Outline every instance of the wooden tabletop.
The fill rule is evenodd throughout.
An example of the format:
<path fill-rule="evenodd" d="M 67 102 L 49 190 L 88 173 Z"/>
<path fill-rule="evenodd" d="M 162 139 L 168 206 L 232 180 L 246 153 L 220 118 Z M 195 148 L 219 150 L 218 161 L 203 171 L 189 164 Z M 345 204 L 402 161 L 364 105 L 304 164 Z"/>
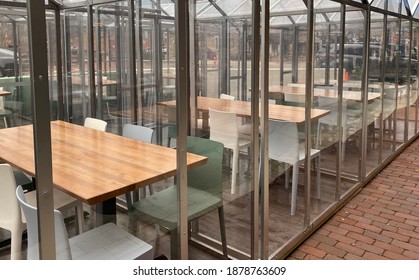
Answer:
<path fill-rule="evenodd" d="M 251 117 L 251 103 L 246 101 L 237 101 L 224 99 L 214 98 L 205 97 L 199 96 L 197 100 L 197 106 L 198 110 L 207 111 L 211 108 L 215 110 L 233 112 L 239 116 L 246 117 Z M 299 123 L 305 122 L 305 108 L 301 107 L 289 106 L 281 105 L 269 104 L 269 118 L 275 120 L 284 120 Z M 312 119 L 316 119 L 328 114 L 329 114 L 329 110 L 315 109 L 311 109 L 311 115 Z M 176 101 L 175 100 L 171 101 L 161 102 L 158 104 L 166 106 L 176 106 Z"/>
<path fill-rule="evenodd" d="M 0 96 L 6 96 L 11 94 L 11 92 L 3 90 L 4 89 L 0 89 Z"/>
<path fill-rule="evenodd" d="M 125 193 L 134 190 L 136 186 L 142 187 L 176 175 L 176 150 L 135 140 L 62 121 L 52 121 L 51 126 L 52 160 L 53 168 L 53 180 L 54 186 L 88 204 L 95 204 Z M 35 177 L 33 138 L 33 125 L 0 129 L 0 159 L 25 172 Z M 199 166 L 205 163 L 208 158 L 188 153 L 187 160 L 189 168 Z"/>
<path fill-rule="evenodd" d="M 377 83 L 372 82 L 368 83 L 368 88 L 379 89 L 380 89 L 384 87 L 384 89 L 395 89 L 396 85 L 397 84 L 391 83 L 387 83 L 381 84 L 383 83 Z M 343 81 L 343 87 L 346 88 L 356 88 L 360 89 L 362 84 L 362 81 L 349 80 L 347 81 Z M 329 85 L 338 87 L 338 80 L 329 80 Z M 325 81 L 323 80 L 316 80 L 313 84 L 320 85 L 325 85 Z"/>
<path fill-rule="evenodd" d="M 275 93 L 278 92 L 286 94 L 290 94 L 305 95 L 305 86 L 287 86 L 275 85 L 273 86 L 269 86 L 269 92 Z M 320 96 L 336 98 L 338 97 L 338 90 L 334 89 L 314 88 L 314 96 Z M 343 90 L 343 98 L 348 100 L 357 101 L 361 101 L 361 91 L 353 91 Z M 374 92 L 368 92 L 368 100 L 371 101 L 380 97 L 380 93 Z"/>

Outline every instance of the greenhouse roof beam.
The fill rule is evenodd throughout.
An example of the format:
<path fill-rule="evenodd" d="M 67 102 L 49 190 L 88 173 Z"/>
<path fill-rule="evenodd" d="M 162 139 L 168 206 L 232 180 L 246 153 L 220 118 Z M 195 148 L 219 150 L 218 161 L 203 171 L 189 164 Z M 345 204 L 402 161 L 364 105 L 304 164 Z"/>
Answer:
<path fill-rule="evenodd" d="M 221 8 L 214 0 L 208 0 L 214 7 L 223 17 L 227 17 L 227 15 Z"/>
<path fill-rule="evenodd" d="M 159 2 L 158 4 L 155 0 L 151 0 L 149 1 L 156 5 L 159 9 L 158 11 L 162 12 L 163 13 L 167 16 L 172 16 L 166 12 L 161 6 Z"/>

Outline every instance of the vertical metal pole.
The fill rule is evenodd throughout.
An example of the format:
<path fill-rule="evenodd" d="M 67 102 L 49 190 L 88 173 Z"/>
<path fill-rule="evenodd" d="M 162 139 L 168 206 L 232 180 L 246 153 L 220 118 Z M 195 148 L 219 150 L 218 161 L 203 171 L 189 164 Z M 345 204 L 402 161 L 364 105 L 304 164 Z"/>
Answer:
<path fill-rule="evenodd" d="M 228 24 L 227 17 L 223 17 L 221 21 L 221 37 L 219 41 L 220 42 L 220 46 L 219 48 L 220 52 L 220 56 L 218 60 L 218 65 L 220 76 L 220 93 L 228 93 L 228 88 L 227 83 L 229 83 L 228 78 L 229 78 L 227 74 L 227 53 L 229 52 L 228 45 Z"/>
<path fill-rule="evenodd" d="M 285 30 L 281 29 L 279 31 L 279 79 L 280 85 L 283 85 L 284 83 L 284 54 L 284 31 Z"/>
<path fill-rule="evenodd" d="M 343 122 L 342 110 L 343 104 L 343 79 L 344 71 L 343 64 L 345 59 L 339 59 L 339 64 L 338 85 L 338 110 L 339 112 L 337 121 L 339 137 L 338 138 L 338 155 L 336 159 L 336 181 L 335 198 L 335 202 L 340 200 L 341 184 L 341 180 L 342 158 L 343 158 L 342 151 L 342 144 L 345 139 L 343 139 L 343 128 L 344 130 L 342 122 Z M 341 34 L 339 44 L 341 46 L 339 50 L 339 54 L 335 53 L 336 56 L 339 55 L 339 58 L 344 58 L 345 31 L 346 11 L 346 5 L 341 4 L 340 11 L 341 16 L 340 21 L 340 32 Z"/>
<path fill-rule="evenodd" d="M 96 90 L 95 83 L 96 85 L 95 76 L 95 71 L 94 58 L 95 60 L 94 51 L 94 39 L 93 6 L 89 4 L 87 8 L 87 25 L 88 31 L 87 29 L 88 51 L 88 59 L 89 81 L 90 103 L 90 116 L 96 116 Z M 84 75 L 81 75 L 81 78 L 84 79 Z"/>
<path fill-rule="evenodd" d="M 326 56 L 325 75 L 325 85 L 329 86 L 330 82 L 330 42 L 331 24 L 328 18 L 327 21 L 327 32 L 326 51 Z"/>
<path fill-rule="evenodd" d="M 298 44 L 299 30 L 298 26 L 294 25 L 293 28 L 293 35 L 292 40 L 293 40 L 292 59 L 292 83 L 298 83 L 298 61 L 299 51 Z"/>
<path fill-rule="evenodd" d="M 407 76 L 407 81 L 406 96 L 407 100 L 406 101 L 405 116 L 404 137 L 404 142 L 405 144 L 408 140 L 408 136 L 409 128 L 410 116 L 409 112 L 411 103 L 410 105 L 411 79 L 411 64 L 412 50 L 411 52 L 412 46 L 412 23 L 413 22 L 409 21 L 409 49 L 408 59 Z"/>
<path fill-rule="evenodd" d="M 60 11 L 55 11 L 55 17 L 56 45 L 55 44 L 56 52 L 56 69 L 57 75 L 56 79 L 57 83 L 57 118 L 60 120 L 64 120 L 64 108 L 63 77 L 63 73 L 62 69 L 63 67 L 62 60 L 63 62 L 63 57 L 61 35 L 62 35 L 61 28 L 61 15 Z"/>
<path fill-rule="evenodd" d="M 364 23 L 365 31 L 364 42 L 363 50 L 364 58 L 362 66 L 361 89 L 361 94 L 362 102 L 361 106 L 362 110 L 362 119 L 361 142 L 361 159 L 360 163 L 361 177 L 361 182 L 364 182 L 366 177 L 366 161 L 367 159 L 368 131 L 368 84 L 369 62 L 369 52 L 370 36 L 370 32 L 371 22 L 370 17 L 371 11 L 369 5 L 367 9 L 363 12 L 364 16 Z"/>
<path fill-rule="evenodd" d="M 305 210 L 304 223 L 306 227 L 310 224 L 311 194 L 311 151 L 312 143 L 311 132 L 312 128 L 311 119 L 312 97 L 313 87 L 313 60 L 314 38 L 314 0 L 307 0 L 307 30 L 306 39 L 307 43 L 306 60 L 306 81 L 305 102 L 306 106 L 305 113 L 305 133 L 306 137 L 305 154 Z M 298 71 L 298 65 L 296 65 L 297 69 Z"/>
<path fill-rule="evenodd" d="M 386 51 L 388 44 L 387 20 L 387 15 L 385 14 L 384 13 L 383 24 L 383 46 L 381 56 L 381 61 L 382 61 L 380 69 L 381 84 L 382 85 L 380 98 L 381 102 L 380 114 L 380 118 L 379 141 L 379 149 L 378 162 L 381 163 L 383 159 L 383 154 L 384 132 L 384 121 L 383 117 L 384 107 L 384 88 L 385 80 L 386 58 Z"/>
<path fill-rule="evenodd" d="M 247 48 L 248 48 L 247 44 L 248 28 L 247 21 L 244 21 L 243 25 L 242 44 L 242 61 L 241 59 L 242 67 L 242 77 L 241 82 L 242 84 L 241 89 L 242 87 L 241 99 L 239 100 L 247 100 Z"/>
<path fill-rule="evenodd" d="M 175 17 L 176 39 L 176 89 L 177 90 L 176 97 L 177 135 L 176 142 L 177 146 L 176 150 L 177 156 L 177 178 L 179 210 L 177 234 L 179 248 L 180 248 L 178 257 L 181 259 L 188 259 L 188 225 L 187 218 L 188 214 L 187 193 L 187 163 L 186 159 L 187 149 L 187 143 L 186 139 L 188 126 L 189 96 L 190 96 L 189 87 L 189 21 L 189 1 L 175 1 Z"/>
<path fill-rule="evenodd" d="M 269 11 L 270 5 L 270 0 L 263 0 L 262 3 L 261 28 L 262 32 L 261 34 L 262 38 L 261 59 L 261 97 L 262 101 L 261 108 L 261 127 L 262 131 L 261 135 L 260 160 L 260 177 L 261 201 L 261 259 L 268 259 L 269 255 L 269 247 L 268 249 L 269 241 L 269 162 L 268 158 L 269 154 L 268 150 L 269 142 L 269 130 L 268 126 L 269 112 L 269 106 L 268 102 L 269 96 L 269 31 L 269 23 L 270 15 Z"/>
<path fill-rule="evenodd" d="M 66 111 L 65 115 L 65 119 L 70 122 L 73 116 L 72 109 L 72 77 L 71 79 L 72 71 L 72 65 L 71 42 L 70 38 L 71 34 L 71 24 L 70 20 L 71 16 L 67 13 L 65 15 L 64 22 L 65 26 L 64 27 L 65 32 L 64 33 L 64 37 L 65 61 L 65 68 L 66 66 L 65 73 L 65 85 L 66 85 L 65 89 L 66 93 L 63 97 L 64 105 Z"/>
<path fill-rule="evenodd" d="M 101 29 L 102 31 L 101 14 L 100 10 L 98 7 L 95 9 L 96 13 L 96 30 L 95 34 L 96 38 L 96 55 L 97 69 L 97 73 L 93 72 L 90 73 L 90 76 L 93 76 L 94 81 L 97 85 L 96 90 L 97 88 L 97 96 L 96 117 L 102 120 L 103 116 L 103 109 L 102 111 L 103 103 L 103 94 L 102 71 L 103 73 L 102 66 L 102 46 Z M 119 29 L 116 23 L 116 32 L 118 35 Z M 121 53 L 120 47 L 116 53 Z M 116 40 L 118 45 L 119 41 L 120 40 Z"/>
<path fill-rule="evenodd" d="M 45 11 L 45 4 L 43 0 L 28 0 L 28 14 L 29 46 L 30 56 L 31 89 L 32 95 L 34 144 L 36 185 L 38 189 L 37 194 L 38 222 L 40 259 L 56 259 L 55 241 L 55 237 L 53 193 L 52 168 L 51 136 L 50 121 L 49 93 L 48 88 L 48 70 L 46 26 Z"/>
<path fill-rule="evenodd" d="M 399 65 L 400 57 L 400 50 L 396 51 L 395 76 L 396 93 L 395 102 L 395 110 L 393 113 L 393 145 L 392 150 L 394 153 L 396 149 L 397 139 L 397 125 L 398 127 L 397 119 L 397 115 L 399 95 L 399 69 L 400 63 Z M 401 19 L 399 17 L 397 20 L 398 27 L 397 25 L 399 35 L 397 41 L 396 45 L 400 46 L 401 23 Z"/>
<path fill-rule="evenodd" d="M 129 0 L 128 6 L 129 18 L 129 76 L 129 83 L 130 81 L 129 87 L 131 90 L 130 98 L 131 110 L 130 109 L 131 118 L 135 124 L 138 117 L 137 113 L 138 103 L 137 77 L 136 72 L 136 51 L 135 28 L 135 0 Z"/>
<path fill-rule="evenodd" d="M 260 13 L 261 9 L 260 4 L 260 0 L 254 0 L 252 3 L 252 32 L 253 36 L 252 36 L 251 77 L 251 125 L 252 129 L 251 134 L 252 143 L 251 150 L 251 158 L 250 158 L 253 174 L 251 186 L 252 191 L 251 220 L 251 259 L 257 259 L 259 250 L 259 235 L 260 231 L 259 218 L 260 213 L 259 206 L 260 197 L 259 180 L 259 126 L 260 122 L 259 111 L 259 98 L 260 94 L 259 83 L 259 75 L 260 71 L 259 67 L 260 57 L 260 23 L 261 25 Z"/>

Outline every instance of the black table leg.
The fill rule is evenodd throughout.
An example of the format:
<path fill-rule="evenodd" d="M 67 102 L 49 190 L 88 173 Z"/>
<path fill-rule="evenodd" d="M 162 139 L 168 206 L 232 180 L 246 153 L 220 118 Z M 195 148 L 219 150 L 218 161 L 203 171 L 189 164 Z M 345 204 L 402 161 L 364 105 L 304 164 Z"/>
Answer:
<path fill-rule="evenodd" d="M 96 225 L 102 225 L 108 223 L 116 223 L 116 198 L 112 198 L 110 199 L 105 201 L 101 203 L 96 204 Z"/>

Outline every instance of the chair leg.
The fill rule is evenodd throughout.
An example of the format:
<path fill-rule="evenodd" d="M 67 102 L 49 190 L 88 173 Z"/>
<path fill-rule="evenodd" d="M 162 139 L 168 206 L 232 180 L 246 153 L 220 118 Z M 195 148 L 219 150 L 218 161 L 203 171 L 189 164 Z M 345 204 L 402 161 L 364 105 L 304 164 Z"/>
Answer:
<path fill-rule="evenodd" d="M 316 180 L 317 194 L 317 198 L 320 199 L 321 195 L 321 176 L 320 178 L 321 174 L 320 161 L 320 157 L 319 155 L 316 159 L 317 165 L 316 163 L 317 167 L 317 176 Z"/>
<path fill-rule="evenodd" d="M 22 237 L 23 229 L 18 226 L 11 230 L 11 260 L 19 260 L 21 257 L 21 253 Z"/>
<path fill-rule="evenodd" d="M 227 243 L 225 226 L 224 213 L 223 206 L 222 206 L 218 208 L 219 221 L 220 225 L 220 231 L 222 244 L 223 250 L 223 254 L 226 260 L 227 259 L 228 259 Z"/>
<path fill-rule="evenodd" d="M 299 169 L 298 163 L 297 163 L 293 165 L 292 185 L 291 200 L 291 215 L 295 215 L 296 209 L 297 190 L 298 186 L 298 167 Z"/>
<path fill-rule="evenodd" d="M 148 185 L 150 195 L 153 195 L 154 193 L 154 189 L 151 183 L 149 186 Z"/>
<path fill-rule="evenodd" d="M 232 173 L 231 188 L 231 194 L 235 194 L 236 190 L 237 170 L 238 168 L 238 160 L 239 160 L 238 156 L 239 152 L 238 149 L 234 150 L 233 148 L 232 152 L 233 151 Z"/>
<path fill-rule="evenodd" d="M 170 231 L 170 246 L 171 260 L 175 260 L 179 259 L 178 245 L 177 238 L 177 228 L 176 228 Z"/>
<path fill-rule="evenodd" d="M 285 188 L 289 189 L 288 188 L 289 184 L 289 165 L 286 163 L 284 163 L 285 171 Z"/>
<path fill-rule="evenodd" d="M 128 211 L 131 210 L 132 206 L 132 200 L 131 193 L 130 191 L 125 194 L 125 195 L 127 207 Z"/>
<path fill-rule="evenodd" d="M 78 234 L 79 234 L 83 233 L 84 215 L 83 209 L 83 205 L 81 202 L 80 205 L 75 206 L 76 219 L 77 223 Z"/>

